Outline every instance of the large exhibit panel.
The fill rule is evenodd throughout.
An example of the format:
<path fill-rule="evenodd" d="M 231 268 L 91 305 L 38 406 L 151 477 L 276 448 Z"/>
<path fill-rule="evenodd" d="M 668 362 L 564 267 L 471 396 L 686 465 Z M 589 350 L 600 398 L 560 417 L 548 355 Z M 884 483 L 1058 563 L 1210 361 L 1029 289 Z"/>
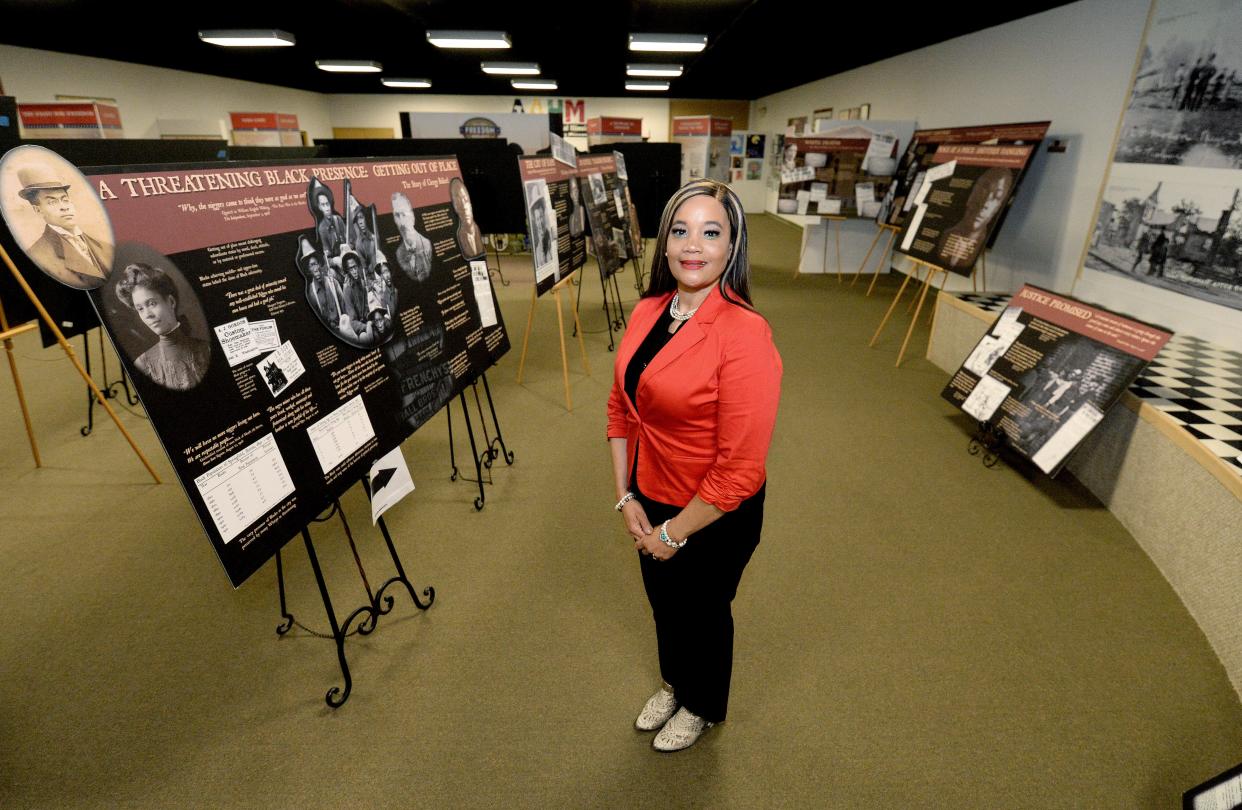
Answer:
<path fill-rule="evenodd" d="M 524 156 L 518 159 L 527 209 L 527 228 L 534 267 L 537 294 L 542 295 L 586 263 L 586 208 L 578 182 L 576 167 L 547 156 Z"/>
<path fill-rule="evenodd" d="M 612 154 L 602 155 L 594 154 L 579 157 L 577 166 L 581 195 L 586 205 L 593 246 L 602 273 L 606 276 L 614 275 L 630 257 L 626 250 L 628 225 L 626 219 L 624 180 L 619 179 L 616 158 Z"/>
<path fill-rule="evenodd" d="M 630 192 L 640 232 L 643 238 L 655 238 L 658 234 L 660 219 L 665 205 L 681 185 L 680 178 L 682 151 L 681 145 L 676 143 L 639 143 L 618 142 L 592 147 L 590 151 L 597 154 L 615 153 L 623 156 L 627 171 L 626 185 Z"/>
<path fill-rule="evenodd" d="M 681 185 L 700 178 L 712 179 L 727 184 L 731 178 L 730 148 L 733 120 L 711 116 L 678 116 L 673 119 L 672 141 L 682 146 Z"/>
<path fill-rule="evenodd" d="M 1242 66 L 1242 5 L 1201 0 L 1155 0 L 1118 127 L 1112 159 L 1107 167 L 1074 291 L 1103 297 L 1150 316 L 1173 319 L 1183 328 L 1236 349 L 1242 348 L 1237 311 L 1242 309 L 1242 119 L 1242 89 L 1237 85 Z"/>
<path fill-rule="evenodd" d="M 898 152 L 910 139 L 914 129 L 913 121 L 877 121 L 873 122 L 850 122 L 826 127 L 814 136 L 783 137 L 779 157 L 779 188 L 777 212 L 787 214 L 820 214 L 874 219 L 896 173 Z"/>
<path fill-rule="evenodd" d="M 443 158 L 107 168 L 88 173 L 116 236 L 115 257 L 105 283 L 90 294 L 130 374 L 166 453 L 231 581 L 236 587 L 364 474 L 375 460 L 399 444 L 509 349 L 484 262 L 471 260 L 468 205 L 456 157 Z"/>

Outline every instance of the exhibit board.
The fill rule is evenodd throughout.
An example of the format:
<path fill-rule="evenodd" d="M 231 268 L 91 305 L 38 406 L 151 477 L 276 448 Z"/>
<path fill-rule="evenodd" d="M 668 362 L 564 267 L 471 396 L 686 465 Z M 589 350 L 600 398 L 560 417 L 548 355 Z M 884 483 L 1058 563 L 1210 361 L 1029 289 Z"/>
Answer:
<path fill-rule="evenodd" d="M 86 170 L 115 233 L 115 255 L 107 279 L 89 293 L 141 397 L 154 429 L 232 583 L 236 587 L 361 477 L 376 459 L 393 449 L 510 348 L 484 262 L 464 259 L 461 241 L 471 223 L 460 202 L 464 189 L 455 157 L 431 158 L 127 167 Z"/>
<path fill-rule="evenodd" d="M 1001 214 L 1009 203 L 1016 188 L 1018 179 L 1028 163 L 1033 151 L 1031 145 L 1010 145 L 943 144 L 936 149 L 919 189 L 912 198 L 911 212 L 897 240 L 898 250 L 911 257 L 960 275 L 970 276 L 978 257 L 998 229 Z"/>
<path fill-rule="evenodd" d="M 527 230 L 534 266 L 537 295 L 542 295 L 586 263 L 586 212 L 577 178 L 579 169 L 553 157 L 543 156 L 522 156 L 518 158 L 527 210 Z"/>
<path fill-rule="evenodd" d="M 834 124 L 814 136 L 784 138 L 781 146 L 779 178 L 778 210 L 790 213 L 875 218 L 896 172 L 898 151 L 904 139 L 909 139 L 914 129 L 913 121 Z M 781 205 L 780 200 L 792 201 Z"/>
<path fill-rule="evenodd" d="M 1045 121 L 951 128 L 916 130 L 898 165 L 895 179 L 882 201 L 876 220 L 880 224 L 904 227 L 913 206 L 913 198 L 921 187 L 926 171 L 934 166 L 933 159 L 939 146 L 952 144 L 1031 145 L 1036 150 L 1046 134 L 1051 122 Z"/>
<path fill-rule="evenodd" d="M 606 278 L 619 270 L 629 258 L 626 248 L 626 232 L 628 228 L 625 216 L 623 181 L 618 177 L 616 160 L 614 154 L 593 154 L 578 156 L 578 172 L 581 196 L 586 204 L 594 251 L 602 273 Z"/>
<path fill-rule="evenodd" d="M 1055 476 L 1069 456 L 1173 335 L 1158 327 L 1026 284 L 964 361 L 941 394 L 944 398 L 1004 437 L 1007 444 L 1046 473 Z"/>
<path fill-rule="evenodd" d="M 710 116 L 675 116 L 673 120 L 672 142 L 682 145 L 681 185 L 696 179 L 706 178 L 728 183 L 731 176 L 730 150 L 733 119 Z"/>
<path fill-rule="evenodd" d="M 1148 306 L 1167 307 L 1171 302 L 1156 289 L 1242 311 L 1242 119 L 1241 49 L 1237 36 L 1242 27 L 1242 5 L 1204 0 L 1156 1 L 1140 52 L 1140 60 L 1123 111 L 1114 152 L 1103 181 L 1100 200 L 1079 275 L 1105 284 L 1122 278 L 1145 285 L 1141 292 L 1113 283 L 1112 288 L 1128 299 L 1154 302 Z M 1228 324 L 1230 314 L 1216 315 Z"/>
<path fill-rule="evenodd" d="M 629 177 L 624 155 L 618 151 L 614 151 L 613 155 L 616 162 L 618 182 L 620 187 L 623 191 L 622 203 L 624 211 L 624 218 L 627 225 L 624 231 L 626 251 L 629 257 L 636 259 L 642 255 L 642 238 L 638 218 L 629 188 Z"/>

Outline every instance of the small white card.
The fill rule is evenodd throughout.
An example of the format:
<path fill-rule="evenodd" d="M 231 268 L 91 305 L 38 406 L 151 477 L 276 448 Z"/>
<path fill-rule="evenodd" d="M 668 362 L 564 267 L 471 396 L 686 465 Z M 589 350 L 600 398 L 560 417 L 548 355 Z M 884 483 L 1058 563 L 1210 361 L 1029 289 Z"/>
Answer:
<path fill-rule="evenodd" d="M 250 359 L 254 356 L 254 338 L 247 318 L 243 317 L 213 328 L 216 334 L 229 365 L 233 366 Z"/>
<path fill-rule="evenodd" d="M 470 262 L 472 280 L 475 298 L 478 306 L 481 323 L 485 327 L 493 327 L 498 323 L 492 289 L 489 278 L 488 266 L 485 260 L 476 260 Z"/>
<path fill-rule="evenodd" d="M 275 319 L 267 319 L 253 322 L 249 325 L 253 341 L 254 354 L 257 355 L 267 351 L 272 351 L 280 347 L 281 343 Z"/>
<path fill-rule="evenodd" d="M 258 366 L 259 373 L 273 395 L 277 396 L 303 374 L 305 370 L 290 341 L 286 342 L 276 351 L 259 361 Z"/>
<path fill-rule="evenodd" d="M 371 500 L 373 524 L 390 508 L 407 495 L 415 490 L 414 482 L 399 446 L 374 462 L 370 468 L 369 477 L 371 489 Z"/>

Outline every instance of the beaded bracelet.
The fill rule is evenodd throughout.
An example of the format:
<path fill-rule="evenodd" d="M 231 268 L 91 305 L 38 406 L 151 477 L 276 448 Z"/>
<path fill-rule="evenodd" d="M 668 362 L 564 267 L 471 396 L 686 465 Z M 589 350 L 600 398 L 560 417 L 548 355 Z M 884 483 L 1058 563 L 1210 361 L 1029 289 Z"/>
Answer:
<path fill-rule="evenodd" d="M 614 507 L 616 511 L 620 512 L 627 503 L 636 497 L 633 492 L 626 492 L 624 496 L 620 499 Z"/>
<path fill-rule="evenodd" d="M 666 521 L 660 526 L 659 538 L 661 542 L 670 547 L 675 549 L 679 549 L 684 546 L 688 541 L 688 537 L 679 541 L 674 540 L 667 534 L 667 527 L 671 519 Z"/>

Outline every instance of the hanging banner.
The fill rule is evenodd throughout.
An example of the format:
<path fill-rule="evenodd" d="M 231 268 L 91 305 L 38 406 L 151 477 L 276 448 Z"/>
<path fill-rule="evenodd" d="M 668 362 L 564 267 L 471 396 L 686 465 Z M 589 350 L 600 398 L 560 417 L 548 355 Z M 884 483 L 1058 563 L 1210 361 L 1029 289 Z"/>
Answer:
<path fill-rule="evenodd" d="M 116 239 L 114 254 L 91 298 L 139 394 L 173 468 L 233 585 L 239 584 L 368 471 L 375 460 L 399 444 L 508 350 L 509 344 L 485 271 L 480 285 L 471 265 L 469 205 L 455 157 L 373 161 L 323 161 L 265 166 L 227 163 L 86 170 Z"/>

